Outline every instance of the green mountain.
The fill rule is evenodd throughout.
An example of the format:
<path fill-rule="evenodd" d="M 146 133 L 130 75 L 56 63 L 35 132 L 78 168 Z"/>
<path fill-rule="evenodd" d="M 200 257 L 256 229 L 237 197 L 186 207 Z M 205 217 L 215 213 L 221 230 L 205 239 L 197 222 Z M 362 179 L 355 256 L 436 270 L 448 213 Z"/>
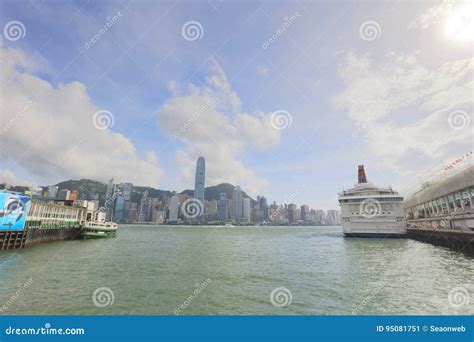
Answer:
<path fill-rule="evenodd" d="M 218 200 L 219 198 L 220 193 L 226 193 L 228 199 L 231 199 L 235 188 L 235 186 L 231 184 L 227 183 L 222 183 L 217 185 L 208 187 L 205 188 L 205 199 L 209 201 L 212 200 Z M 180 194 L 186 194 L 189 196 L 193 196 L 195 190 L 191 190 L 187 189 L 189 190 L 185 190 Z M 247 198 L 245 197 L 252 198 L 243 191 L 242 192 L 242 198 Z M 252 201 L 253 203 L 253 198 Z"/>
<path fill-rule="evenodd" d="M 99 197 L 102 201 L 103 197 L 105 200 L 106 187 L 108 187 L 104 183 L 87 179 L 83 179 L 79 180 L 70 180 L 61 182 L 56 184 L 60 190 L 65 189 L 73 191 L 74 190 L 79 190 L 79 197 L 87 199 L 91 197 L 95 193 L 99 194 Z M 42 186 L 43 190 L 47 190 L 47 187 Z"/>
<path fill-rule="evenodd" d="M 82 179 L 80 180 L 70 180 L 61 182 L 57 184 L 59 190 L 66 189 L 73 191 L 74 190 L 79 190 L 79 199 L 91 199 L 95 193 L 99 195 L 100 206 L 105 202 L 106 191 L 107 185 L 104 183 L 87 179 Z M 165 196 L 170 197 L 173 193 L 172 191 L 156 189 L 148 186 L 134 186 L 132 190 L 132 194 L 131 198 L 132 202 L 139 203 L 145 191 L 148 190 L 148 196 L 155 198 L 162 198 Z M 218 185 L 207 187 L 205 189 L 205 194 L 206 200 L 218 200 L 220 193 L 226 193 L 228 198 L 231 199 L 235 188 L 234 185 L 227 183 L 223 183 Z M 189 189 L 181 192 L 181 194 L 186 194 L 189 196 L 193 196 L 194 191 Z M 243 190 L 242 193 L 244 199 L 246 197 L 251 198 Z M 46 190 L 47 186 L 41 187 Z"/>

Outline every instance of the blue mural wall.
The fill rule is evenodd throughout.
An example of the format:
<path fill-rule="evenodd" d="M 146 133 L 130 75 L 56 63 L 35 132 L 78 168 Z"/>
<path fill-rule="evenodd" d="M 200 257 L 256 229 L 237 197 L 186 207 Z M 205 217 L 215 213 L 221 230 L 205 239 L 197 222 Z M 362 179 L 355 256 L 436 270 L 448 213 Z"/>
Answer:
<path fill-rule="evenodd" d="M 14 193 L 10 192 L 0 191 L 0 230 L 23 230 L 25 226 L 26 218 L 31 200 L 29 196 L 18 193 Z"/>

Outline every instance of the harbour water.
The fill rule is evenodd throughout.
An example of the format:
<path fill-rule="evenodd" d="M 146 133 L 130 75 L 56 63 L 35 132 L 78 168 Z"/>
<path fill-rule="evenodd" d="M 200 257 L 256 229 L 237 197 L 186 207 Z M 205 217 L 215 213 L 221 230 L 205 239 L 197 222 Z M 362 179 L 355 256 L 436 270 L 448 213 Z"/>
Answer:
<path fill-rule="evenodd" d="M 213 227 L 120 225 L 116 238 L 95 240 L 58 242 L 40 245 L 27 249 L 0 252 L 0 306 L 1 314 L 130 315 L 212 315 L 253 314 L 257 315 L 414 314 L 474 314 L 474 259 L 461 253 L 408 239 L 368 239 L 344 238 L 341 227 Z M 284 307 L 272 304 L 271 291 L 286 287 Z"/>

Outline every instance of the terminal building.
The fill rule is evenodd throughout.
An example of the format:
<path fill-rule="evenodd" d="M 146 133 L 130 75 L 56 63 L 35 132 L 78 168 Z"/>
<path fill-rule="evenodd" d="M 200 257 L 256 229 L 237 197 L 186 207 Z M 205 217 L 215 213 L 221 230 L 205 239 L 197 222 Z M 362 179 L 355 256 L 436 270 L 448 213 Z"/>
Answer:
<path fill-rule="evenodd" d="M 470 165 L 455 174 L 438 181 L 424 184 L 421 190 L 405 200 L 404 205 L 406 219 L 409 227 L 414 228 L 468 231 L 474 231 L 474 165 Z"/>

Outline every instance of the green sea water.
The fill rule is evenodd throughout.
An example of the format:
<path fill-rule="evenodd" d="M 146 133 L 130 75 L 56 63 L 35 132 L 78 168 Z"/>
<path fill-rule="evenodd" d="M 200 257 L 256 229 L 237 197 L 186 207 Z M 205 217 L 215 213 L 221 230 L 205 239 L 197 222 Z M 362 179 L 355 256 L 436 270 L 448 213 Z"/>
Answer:
<path fill-rule="evenodd" d="M 60 242 L 45 244 L 22 250 L 0 252 L 0 314 L 49 315 L 263 315 L 439 314 L 474 314 L 474 258 L 446 249 L 407 239 L 369 239 L 343 238 L 341 227 L 209 227 L 120 225 L 116 238 L 107 239 Z"/>

